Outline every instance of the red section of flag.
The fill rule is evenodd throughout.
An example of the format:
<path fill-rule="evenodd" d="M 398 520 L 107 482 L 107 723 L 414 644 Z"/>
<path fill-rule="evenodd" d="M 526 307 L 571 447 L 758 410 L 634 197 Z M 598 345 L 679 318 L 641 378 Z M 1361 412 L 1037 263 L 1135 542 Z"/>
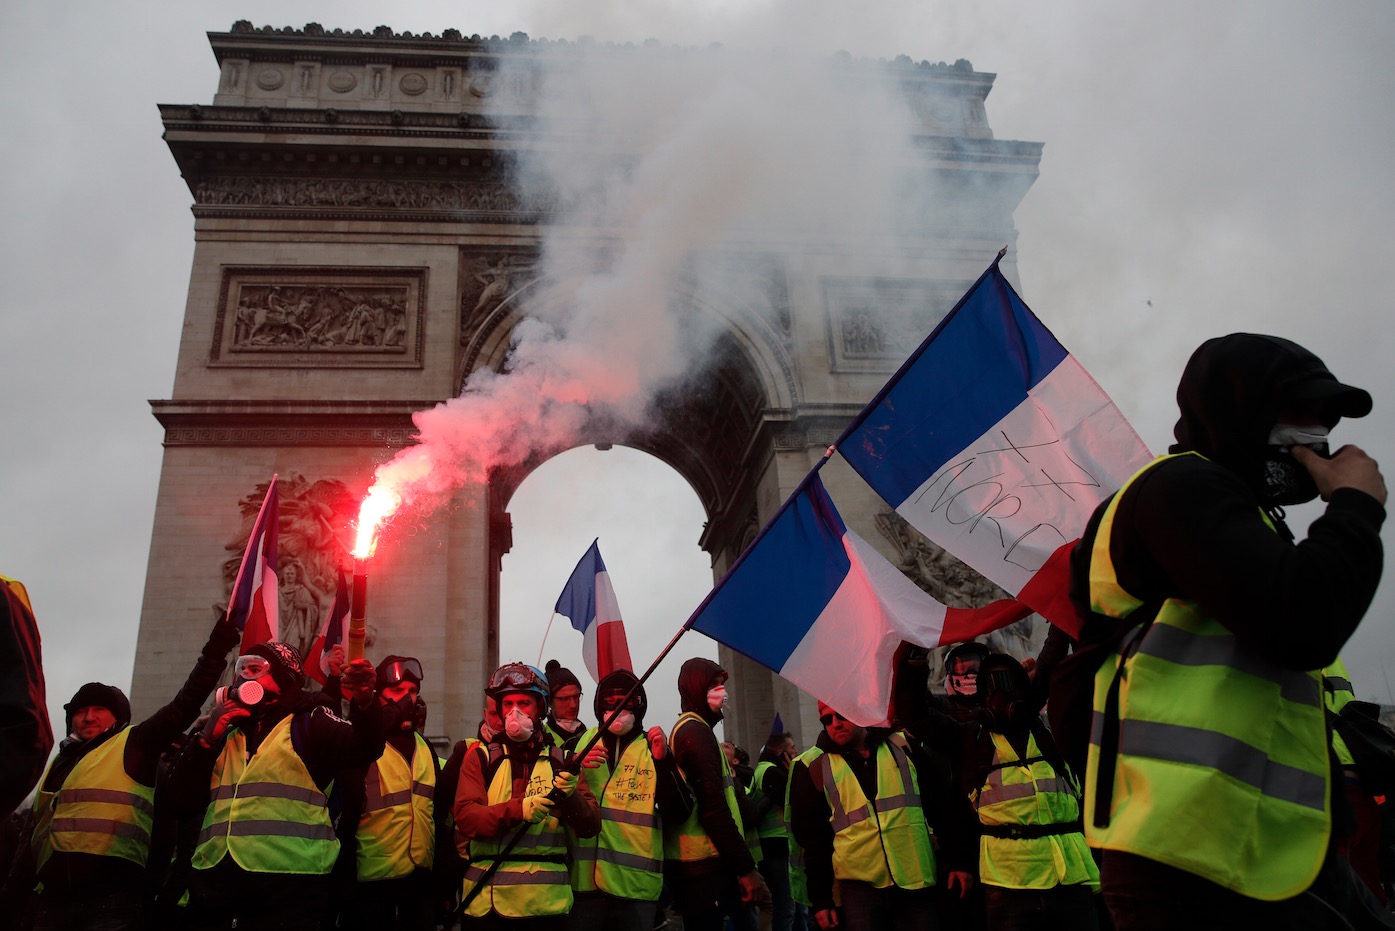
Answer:
<path fill-rule="evenodd" d="M 343 643 L 345 634 L 345 621 L 350 609 L 348 579 L 342 564 L 338 569 L 336 596 L 330 613 L 305 657 L 305 670 L 308 675 L 321 685 L 325 684 L 330 674 L 328 656 L 334 647 Z"/>
<path fill-rule="evenodd" d="M 1069 570 L 1070 554 L 1077 541 L 1073 540 L 1058 547 L 1043 566 L 1018 594 L 1018 599 L 1073 638 L 1079 639 L 1084 621 L 1075 605 L 1069 598 Z"/>

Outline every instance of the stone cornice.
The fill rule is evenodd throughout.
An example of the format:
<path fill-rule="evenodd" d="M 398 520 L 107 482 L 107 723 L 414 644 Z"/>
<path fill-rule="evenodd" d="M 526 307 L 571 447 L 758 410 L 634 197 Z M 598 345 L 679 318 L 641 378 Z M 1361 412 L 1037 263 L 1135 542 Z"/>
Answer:
<path fill-rule="evenodd" d="M 186 446 L 347 446 L 401 448 L 412 444 L 415 429 L 411 416 L 415 411 L 435 406 L 435 400 L 373 401 L 182 400 L 151 400 L 153 414 L 166 430 L 165 447 Z"/>

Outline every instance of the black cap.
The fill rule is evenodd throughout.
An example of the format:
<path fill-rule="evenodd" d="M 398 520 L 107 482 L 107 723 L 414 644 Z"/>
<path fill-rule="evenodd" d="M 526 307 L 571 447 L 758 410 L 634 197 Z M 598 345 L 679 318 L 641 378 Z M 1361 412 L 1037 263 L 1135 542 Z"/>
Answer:
<path fill-rule="evenodd" d="M 107 708 L 116 719 L 117 729 L 123 728 L 130 722 L 131 714 L 129 699 L 119 688 L 96 682 L 89 682 L 80 687 L 69 702 L 64 705 L 66 730 L 71 733 L 73 712 L 80 708 L 92 706 Z"/>
<path fill-rule="evenodd" d="M 580 680 L 568 669 L 561 666 L 560 662 L 554 659 L 549 659 L 546 664 L 544 671 L 546 679 L 550 685 L 550 695 L 555 696 L 565 685 L 573 685 L 580 689 L 582 688 Z"/>
<path fill-rule="evenodd" d="M 299 653 L 294 647 L 283 642 L 272 641 L 257 644 L 245 651 L 245 655 L 255 655 L 264 657 L 271 662 L 272 677 L 284 693 L 302 690 L 304 683 L 303 662 Z"/>
<path fill-rule="evenodd" d="M 1331 375 L 1317 374 L 1291 387 L 1286 391 L 1284 401 L 1296 401 L 1315 402 L 1321 405 L 1326 413 L 1343 417 L 1359 418 L 1368 415 L 1374 406 L 1371 395 L 1363 389 L 1341 383 Z"/>

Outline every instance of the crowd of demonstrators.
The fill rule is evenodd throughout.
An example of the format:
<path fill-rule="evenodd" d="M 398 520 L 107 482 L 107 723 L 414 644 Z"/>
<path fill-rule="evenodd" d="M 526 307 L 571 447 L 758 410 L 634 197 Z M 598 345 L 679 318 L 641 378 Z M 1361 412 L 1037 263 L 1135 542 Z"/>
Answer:
<path fill-rule="evenodd" d="M 883 726 L 861 726 L 820 701 L 818 738 L 801 754 L 790 734 L 772 732 L 753 767 L 746 750 L 713 734 L 727 704 L 727 671 L 707 658 L 685 661 L 676 680 L 682 714 L 669 732 L 646 720 L 649 692 L 631 670 L 610 670 L 596 686 L 593 728 L 581 721 L 582 682 L 559 663 L 502 665 L 488 679 L 479 729 L 441 761 L 424 737 L 423 664 L 409 655 L 333 663 L 327 691 L 307 693 L 301 657 L 287 643 L 258 643 L 237 656 L 233 681 L 198 719 L 241 633 L 220 620 L 174 700 L 137 725 L 120 688 L 88 682 L 64 705 L 66 733 L 51 764 L 37 628 L 22 587 L 0 576 L 6 674 L 0 677 L 0 790 L 12 806 L 38 783 L 35 801 L 0 830 L 0 925 L 25 929 L 391 929 L 429 931 L 463 921 L 476 931 L 652 931 L 673 903 L 687 931 L 1071 931 L 1191 928 L 1395 928 L 1387 903 L 1394 848 L 1395 734 L 1373 731 L 1338 653 L 1367 610 L 1381 575 L 1385 485 L 1377 465 L 1356 446 L 1329 453 L 1326 437 L 1342 418 L 1369 414 L 1370 394 L 1338 381 L 1313 353 L 1278 337 L 1236 334 L 1203 343 L 1189 361 L 1178 389 L 1177 443 L 1098 507 L 1071 558 L 1071 595 L 1085 623 L 1077 643 L 1053 627 L 1037 657 L 1020 661 L 972 641 L 947 651 L 942 696 L 926 681 L 927 653 L 904 643 L 893 665 L 893 705 Z M 1300 542 L 1285 525 L 1283 507 L 1321 497 L 1327 506 Z"/>

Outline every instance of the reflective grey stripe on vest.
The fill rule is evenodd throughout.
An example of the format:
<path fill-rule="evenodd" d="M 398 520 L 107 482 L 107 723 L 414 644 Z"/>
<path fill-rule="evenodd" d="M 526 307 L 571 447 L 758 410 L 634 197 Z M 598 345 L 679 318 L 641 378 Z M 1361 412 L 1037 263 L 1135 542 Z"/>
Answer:
<path fill-rule="evenodd" d="M 55 818 L 50 821 L 49 829 L 52 834 L 67 832 L 101 834 L 123 837 L 140 841 L 148 845 L 150 838 L 149 832 L 138 826 L 109 819 L 93 818 Z"/>
<path fill-rule="evenodd" d="M 128 805 L 146 814 L 153 816 L 153 804 L 148 800 L 136 794 L 117 790 L 98 788 L 66 788 L 59 791 L 57 797 L 57 804 L 88 802 Z"/>
<path fill-rule="evenodd" d="M 516 846 L 514 850 L 534 850 L 539 847 L 566 848 L 566 838 L 564 833 L 555 831 L 546 831 L 535 835 L 525 833 Z"/>
<path fill-rule="evenodd" d="M 212 798 L 217 801 L 235 797 L 245 799 L 254 797 L 265 798 L 279 798 L 302 802 L 319 807 L 326 807 L 327 801 L 323 793 L 316 789 L 312 789 L 290 786 L 275 782 L 257 782 L 238 785 L 221 785 L 214 790 Z"/>
<path fill-rule="evenodd" d="M 1073 788 L 1067 780 L 1052 777 L 1039 780 L 1034 784 L 1030 782 L 1014 784 L 1003 786 L 1000 779 L 997 784 L 984 789 L 979 795 L 975 808 L 1034 795 L 1039 791 L 1045 793 L 1054 793 L 1074 796 Z"/>
<path fill-rule="evenodd" d="M 658 826 L 658 820 L 653 813 L 640 812 L 611 808 L 601 808 L 602 820 L 636 825 L 644 827 L 653 828 Z"/>
<path fill-rule="evenodd" d="M 919 804 L 919 798 L 911 794 L 900 794 L 900 795 L 878 798 L 873 803 L 876 810 L 881 813 L 897 810 Z"/>
<path fill-rule="evenodd" d="M 332 825 L 310 825 L 274 820 L 251 820 L 230 823 L 225 821 L 212 823 L 200 833 L 198 840 L 199 846 L 214 836 L 225 834 L 231 837 L 268 836 L 294 837 L 314 841 L 337 840 Z"/>
<path fill-rule="evenodd" d="M 1144 637 L 1138 653 L 1150 656 L 1179 665 L 1192 666 L 1212 665 L 1229 667 L 1246 674 L 1271 682 L 1279 687 L 1282 697 L 1288 701 L 1315 706 L 1321 699 L 1320 686 L 1312 676 L 1305 673 L 1284 671 L 1264 662 L 1248 652 L 1240 650 L 1234 636 L 1202 636 L 1165 624 L 1154 624 Z"/>
<path fill-rule="evenodd" d="M 409 803 L 413 793 L 411 789 L 404 789 L 399 791 L 370 798 L 365 801 L 364 814 Z"/>
<path fill-rule="evenodd" d="M 872 816 L 866 804 L 850 812 L 845 812 L 832 770 L 830 754 L 824 753 L 813 763 L 818 772 L 810 771 L 822 789 L 831 812 L 830 824 L 835 834 Z"/>
<path fill-rule="evenodd" d="M 573 859 L 576 863 L 601 861 L 619 866 L 657 873 L 662 869 L 663 864 L 661 860 L 610 848 L 600 848 L 593 846 L 588 846 L 573 851 Z"/>
<path fill-rule="evenodd" d="M 561 863 L 553 865 L 555 869 L 539 872 L 528 872 L 501 868 L 495 872 L 491 882 L 497 885 L 569 885 L 570 881 L 568 873 Z M 484 877 L 485 869 L 472 864 L 466 869 L 465 880 L 477 883 Z"/>
<path fill-rule="evenodd" d="M 419 796 L 429 800 L 434 800 L 434 786 L 414 782 L 411 789 L 411 794 Z"/>
<path fill-rule="evenodd" d="M 1269 797 L 1321 811 L 1325 809 L 1327 793 L 1324 775 L 1310 773 L 1269 759 L 1262 751 L 1238 739 L 1198 728 L 1126 719 L 1121 722 L 1119 753 L 1126 755 L 1201 766 L 1213 769 L 1254 787 Z M 1095 712 L 1090 741 L 1097 746 L 1103 725 L 1103 714 Z"/>

